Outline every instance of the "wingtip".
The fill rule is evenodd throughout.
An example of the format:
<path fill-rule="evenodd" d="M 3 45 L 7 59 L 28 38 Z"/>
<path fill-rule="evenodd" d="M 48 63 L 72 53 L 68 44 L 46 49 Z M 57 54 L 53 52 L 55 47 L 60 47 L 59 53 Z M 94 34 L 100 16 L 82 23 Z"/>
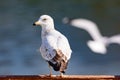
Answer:
<path fill-rule="evenodd" d="M 63 23 L 65 24 L 69 24 L 70 23 L 70 19 L 68 17 L 64 17 L 62 20 Z"/>

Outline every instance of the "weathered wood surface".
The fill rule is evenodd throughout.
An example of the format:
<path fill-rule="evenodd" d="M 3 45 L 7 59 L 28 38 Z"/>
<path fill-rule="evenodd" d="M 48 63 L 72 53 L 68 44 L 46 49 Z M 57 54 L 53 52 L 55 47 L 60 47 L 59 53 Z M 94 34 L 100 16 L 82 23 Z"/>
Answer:
<path fill-rule="evenodd" d="M 10 75 L 6 76 L 0 76 L 0 80 L 120 80 L 120 76 L 106 75 L 65 75 L 62 77 L 54 75 L 52 75 L 52 77 L 47 76 L 43 75 L 22 75 L 24 76 L 20 75 Z"/>

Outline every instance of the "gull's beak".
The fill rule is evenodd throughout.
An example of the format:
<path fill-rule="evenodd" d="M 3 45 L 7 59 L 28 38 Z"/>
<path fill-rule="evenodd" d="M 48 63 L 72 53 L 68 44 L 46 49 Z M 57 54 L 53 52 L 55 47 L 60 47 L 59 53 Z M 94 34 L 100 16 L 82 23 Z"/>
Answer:
<path fill-rule="evenodd" d="M 37 21 L 33 23 L 33 27 L 34 26 L 40 25 L 40 23 L 41 22 Z"/>

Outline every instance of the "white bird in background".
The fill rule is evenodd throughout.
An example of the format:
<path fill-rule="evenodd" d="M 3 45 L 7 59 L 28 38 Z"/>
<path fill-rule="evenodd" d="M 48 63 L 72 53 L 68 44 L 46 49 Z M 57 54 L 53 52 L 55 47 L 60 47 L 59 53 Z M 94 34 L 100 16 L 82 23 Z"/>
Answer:
<path fill-rule="evenodd" d="M 48 15 L 42 15 L 37 22 L 36 21 L 33 25 L 37 26 L 41 26 L 42 28 L 41 34 L 42 42 L 40 49 L 41 54 L 44 59 L 48 62 L 50 70 L 50 77 L 52 74 L 51 67 L 56 71 L 60 71 L 60 75 L 61 77 L 67 68 L 67 65 L 69 60 L 71 56 L 72 51 L 70 47 L 69 43 L 66 37 L 54 28 L 54 22 L 52 18 L 53 17 L 51 17 Z"/>
<path fill-rule="evenodd" d="M 106 54 L 107 52 L 107 48 L 106 47 L 110 44 L 115 43 L 120 45 L 120 33 L 119 35 L 115 35 L 111 37 L 107 38 L 109 37 L 103 36 L 102 36 L 99 30 L 97 25 L 92 21 L 85 19 L 77 19 L 69 20 L 68 18 L 64 18 L 63 21 L 64 23 L 68 23 L 73 26 L 78 28 L 86 30 L 90 35 L 91 36 L 93 40 L 89 40 L 87 43 L 88 46 L 93 52 L 102 54 Z"/>

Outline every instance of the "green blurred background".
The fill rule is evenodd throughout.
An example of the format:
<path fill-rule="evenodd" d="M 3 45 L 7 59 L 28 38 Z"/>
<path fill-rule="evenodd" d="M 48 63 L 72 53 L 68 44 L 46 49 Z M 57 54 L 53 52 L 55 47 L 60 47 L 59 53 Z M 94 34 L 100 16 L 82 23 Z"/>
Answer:
<path fill-rule="evenodd" d="M 67 17 L 72 18 L 84 18 L 89 19 L 97 23 L 102 35 L 107 36 L 111 36 L 120 33 L 120 0 L 1 0 L 0 3 L 0 75 L 32 75 L 43 74 L 47 74 L 49 73 L 49 69 L 47 64 L 41 56 L 38 50 L 40 46 L 41 42 L 41 28 L 39 27 L 33 27 L 32 25 L 34 21 L 38 20 L 39 16 L 45 14 L 47 14 L 53 17 L 55 21 L 55 25 L 56 29 L 63 33 L 69 40 L 71 47 L 73 51 L 72 55 L 66 74 L 84 74 L 82 75 L 89 74 L 110 74 L 119 75 L 120 73 L 120 46 L 118 45 L 113 44 L 108 47 L 107 48 L 108 51 L 106 55 L 95 54 L 87 47 L 86 42 L 87 41 L 91 39 L 90 35 L 85 31 L 84 30 L 69 26 L 62 23 L 62 19 L 67 16 Z M 54 74 L 59 74 L 55 72 L 54 72 Z"/>

